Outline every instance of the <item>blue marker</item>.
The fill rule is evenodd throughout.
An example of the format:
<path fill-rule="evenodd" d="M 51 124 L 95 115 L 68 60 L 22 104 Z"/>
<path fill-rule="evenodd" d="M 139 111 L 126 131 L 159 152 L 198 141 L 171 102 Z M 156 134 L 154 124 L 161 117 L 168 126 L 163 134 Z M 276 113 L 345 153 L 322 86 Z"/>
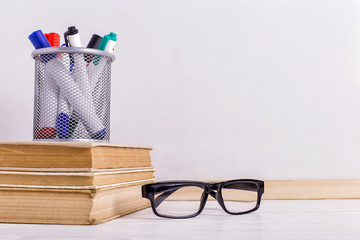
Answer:
<path fill-rule="evenodd" d="M 58 114 L 57 123 L 57 132 L 60 139 L 67 139 L 69 136 L 69 118 L 68 114 L 61 112 L 62 113 Z M 66 102 L 63 104 L 67 104 Z"/>
<path fill-rule="evenodd" d="M 42 93 L 40 96 L 41 105 L 40 112 L 40 125 L 35 134 L 35 139 L 48 139 L 55 138 L 57 133 L 56 126 L 56 109 L 54 109 L 52 104 L 57 102 L 58 100 L 56 84 L 51 76 L 45 71 Z M 37 30 L 30 34 L 28 38 L 36 49 L 46 48 L 51 46 L 49 42 L 41 30 Z M 41 60 L 45 63 L 47 63 L 52 59 L 56 58 L 56 54 L 46 54 L 41 56 Z"/>
<path fill-rule="evenodd" d="M 49 47 L 51 47 L 51 46 L 49 42 L 41 30 L 36 30 L 38 31 L 35 31 L 31 34 L 30 34 L 28 38 L 29 38 L 36 50 L 37 49 Z"/>
<path fill-rule="evenodd" d="M 34 31 L 31 35 L 30 33 L 29 37 L 28 37 L 31 42 L 35 48 L 36 49 L 51 47 L 50 43 L 49 42 L 41 30 L 36 30 L 38 31 Z M 54 54 L 48 54 L 41 56 L 41 60 L 46 63 L 47 62 L 56 57 L 56 55 Z"/>

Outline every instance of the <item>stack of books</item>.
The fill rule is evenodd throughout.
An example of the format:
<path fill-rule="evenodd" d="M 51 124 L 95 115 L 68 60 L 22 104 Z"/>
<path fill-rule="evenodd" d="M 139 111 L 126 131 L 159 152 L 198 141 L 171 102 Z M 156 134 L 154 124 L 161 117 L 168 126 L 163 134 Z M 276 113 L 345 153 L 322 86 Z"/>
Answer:
<path fill-rule="evenodd" d="M 29 142 L 21 143 L 0 143 L 0 222 L 28 223 L 67 224 L 98 224 L 115 218 L 150 206 L 149 201 L 141 196 L 141 185 L 154 182 L 154 169 L 151 163 L 150 152 L 151 148 L 143 147 L 124 146 L 104 143 L 84 142 Z"/>

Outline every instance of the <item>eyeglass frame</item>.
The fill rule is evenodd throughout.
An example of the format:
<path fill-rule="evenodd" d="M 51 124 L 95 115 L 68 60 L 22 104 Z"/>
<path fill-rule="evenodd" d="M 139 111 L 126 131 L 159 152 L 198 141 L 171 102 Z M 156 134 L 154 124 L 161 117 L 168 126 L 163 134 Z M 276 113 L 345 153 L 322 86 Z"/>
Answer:
<path fill-rule="evenodd" d="M 215 199 L 226 213 L 233 215 L 240 215 L 249 213 L 257 210 L 260 206 L 262 196 L 264 192 L 264 182 L 260 180 L 252 179 L 236 179 L 232 180 L 219 182 L 212 182 L 190 181 L 165 181 L 148 184 L 142 186 L 142 197 L 150 200 L 152 209 L 155 215 L 166 218 L 180 219 L 191 218 L 199 215 L 203 210 L 206 204 L 209 194 Z M 175 191 L 184 187 L 201 187 L 204 191 L 200 200 L 200 204 L 199 208 L 197 212 L 193 214 L 185 216 L 173 216 L 161 214 L 156 210 L 155 193 L 157 189 L 162 188 L 160 192 L 166 192 L 166 190 L 171 190 L 175 188 Z M 257 189 L 257 201 L 256 205 L 253 209 L 242 212 L 231 212 L 227 210 L 224 202 L 221 189 L 225 186 L 229 184 L 238 183 L 236 182 L 244 183 L 248 183 L 255 184 Z M 159 199 L 162 201 L 159 204 L 167 198 L 163 199 Z"/>

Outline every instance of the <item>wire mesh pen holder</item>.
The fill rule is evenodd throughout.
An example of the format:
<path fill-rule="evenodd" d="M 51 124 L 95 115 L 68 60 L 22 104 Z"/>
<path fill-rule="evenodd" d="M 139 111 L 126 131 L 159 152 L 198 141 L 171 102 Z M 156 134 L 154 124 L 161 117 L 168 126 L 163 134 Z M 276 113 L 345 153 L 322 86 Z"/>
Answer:
<path fill-rule="evenodd" d="M 70 141 L 109 141 L 110 137 L 110 104 L 111 82 L 111 63 L 115 60 L 115 56 L 110 53 L 94 49 L 65 47 L 61 48 L 53 47 L 35 50 L 31 55 L 35 60 L 34 117 L 33 140 Z"/>

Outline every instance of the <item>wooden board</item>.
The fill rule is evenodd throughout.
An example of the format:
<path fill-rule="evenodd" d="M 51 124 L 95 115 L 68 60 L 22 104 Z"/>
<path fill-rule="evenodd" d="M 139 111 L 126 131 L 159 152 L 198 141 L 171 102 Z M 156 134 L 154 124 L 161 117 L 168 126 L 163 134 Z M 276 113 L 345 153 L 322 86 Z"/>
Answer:
<path fill-rule="evenodd" d="M 265 181 L 265 192 L 262 199 L 275 200 L 298 199 L 360 199 L 360 179 L 341 179 L 336 180 L 271 180 Z"/>
<path fill-rule="evenodd" d="M 265 180 L 265 191 L 262 198 L 264 200 L 294 200 L 317 199 L 360 199 L 360 179 L 344 179 L 340 180 Z M 199 199 L 199 193 L 191 188 L 187 188 L 190 190 L 184 191 L 179 194 L 171 198 L 171 200 L 192 200 Z M 209 196 L 209 200 L 214 200 L 213 198 Z M 218 182 L 216 181 L 208 181 L 211 182 Z"/>

